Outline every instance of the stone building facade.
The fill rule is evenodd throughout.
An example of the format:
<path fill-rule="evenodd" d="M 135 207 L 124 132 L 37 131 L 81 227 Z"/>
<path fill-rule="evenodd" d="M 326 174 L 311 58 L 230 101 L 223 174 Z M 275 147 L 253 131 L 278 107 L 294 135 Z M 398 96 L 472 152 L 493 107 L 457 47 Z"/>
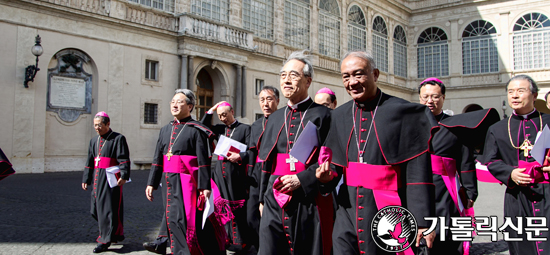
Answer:
<path fill-rule="evenodd" d="M 440 0 L 381 0 L 377 1 L 321 0 L 0 0 L 0 89 L 2 96 L 0 103 L 0 146 L 20 173 L 34 173 L 81 170 L 83 166 L 90 138 L 95 135 L 92 125 L 93 113 L 105 110 L 111 117 L 111 128 L 126 135 L 129 144 L 134 168 L 146 168 L 151 161 L 159 129 L 171 120 L 169 103 L 176 88 L 189 88 L 198 94 L 196 119 L 216 101 L 225 100 L 234 104 L 238 120 L 251 124 L 260 113 L 256 94 L 263 85 L 278 86 L 278 74 L 284 59 L 294 50 L 307 49 L 312 53 L 315 72 L 310 94 L 325 86 L 335 90 L 340 105 L 350 99 L 343 87 L 339 72 L 339 58 L 350 49 L 367 49 L 374 53 L 381 74 L 378 84 L 384 92 L 413 101 L 418 101 L 416 86 L 424 77 L 437 76 L 448 86 L 444 108 L 459 114 L 469 109 L 495 107 L 502 114 L 511 114 L 509 107 L 502 108 L 506 100 L 505 83 L 511 76 L 522 73 L 530 75 L 539 83 L 541 99 L 550 88 L 550 2 L 545 0 L 487 1 Z M 27 89 L 23 85 L 26 66 L 35 64 L 35 59 L 30 50 L 39 34 L 44 52 L 39 58 L 39 71 Z M 543 102 L 537 102 L 537 108 L 548 112 Z"/>

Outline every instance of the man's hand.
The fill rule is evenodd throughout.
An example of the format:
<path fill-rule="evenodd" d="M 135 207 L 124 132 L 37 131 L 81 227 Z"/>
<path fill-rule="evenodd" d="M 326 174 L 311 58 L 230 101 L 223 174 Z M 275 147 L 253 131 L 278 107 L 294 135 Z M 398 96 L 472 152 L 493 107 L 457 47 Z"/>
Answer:
<path fill-rule="evenodd" d="M 287 193 L 288 192 L 293 191 L 300 187 L 301 185 L 300 181 L 296 175 L 285 175 L 281 177 L 280 178 L 280 182 L 275 185 L 273 187 L 283 193 Z"/>
<path fill-rule="evenodd" d="M 87 183 L 82 183 L 82 188 L 83 190 L 87 190 L 87 185 L 88 187 Z"/>
<path fill-rule="evenodd" d="M 423 234 L 424 231 L 428 230 L 428 228 L 419 228 L 417 233 L 416 242 L 416 247 L 419 247 L 420 241 L 422 238 L 423 236 L 426 241 L 426 244 L 428 248 L 432 248 L 435 238 L 436 234 L 435 235 L 435 230 L 425 236 Z"/>
<path fill-rule="evenodd" d="M 466 208 L 472 208 L 474 205 L 474 201 L 470 199 L 468 199 L 468 202 Z"/>
<path fill-rule="evenodd" d="M 121 178 L 120 177 L 118 181 L 117 182 L 118 187 L 119 186 L 122 186 L 128 181 Z"/>
<path fill-rule="evenodd" d="M 211 192 L 211 190 L 210 190 L 203 189 L 199 190 L 199 195 L 203 195 L 206 198 L 210 198 Z"/>
<path fill-rule="evenodd" d="M 241 158 L 239 153 L 237 153 L 229 151 L 229 156 L 227 158 L 230 162 L 235 163 L 237 163 L 241 161 Z"/>
<path fill-rule="evenodd" d="M 217 109 L 219 105 L 226 102 L 227 101 L 220 101 L 211 108 L 210 109 L 209 111 L 212 112 L 216 112 Z"/>
<path fill-rule="evenodd" d="M 517 168 L 513 170 L 511 174 L 511 180 L 515 182 L 518 186 L 523 186 L 523 187 L 527 186 L 531 183 L 531 179 L 532 180 L 528 174 L 524 174 L 523 172 L 527 169 L 523 168 Z"/>
<path fill-rule="evenodd" d="M 318 180 L 322 183 L 326 183 L 331 181 L 331 180 L 337 176 L 337 173 L 336 173 L 331 170 L 329 162 L 327 161 L 320 165 L 316 170 L 316 176 Z"/>
<path fill-rule="evenodd" d="M 147 186 L 145 192 L 146 196 L 149 201 L 153 201 L 154 198 L 152 194 L 154 189 L 153 190 L 153 186 L 149 186 L 151 185 Z"/>
<path fill-rule="evenodd" d="M 260 203 L 259 206 L 259 210 L 261 218 L 262 217 L 263 211 L 264 206 L 263 203 Z"/>

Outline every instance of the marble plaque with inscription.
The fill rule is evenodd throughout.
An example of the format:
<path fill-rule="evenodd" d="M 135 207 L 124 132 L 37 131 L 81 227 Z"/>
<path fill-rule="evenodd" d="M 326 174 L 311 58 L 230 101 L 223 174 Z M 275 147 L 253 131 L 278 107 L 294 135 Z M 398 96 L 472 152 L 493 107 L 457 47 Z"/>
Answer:
<path fill-rule="evenodd" d="M 58 76 L 52 76 L 51 79 L 50 102 L 51 106 L 56 107 L 79 108 L 84 108 L 86 105 L 86 83 L 84 79 L 77 78 L 73 78 Z"/>

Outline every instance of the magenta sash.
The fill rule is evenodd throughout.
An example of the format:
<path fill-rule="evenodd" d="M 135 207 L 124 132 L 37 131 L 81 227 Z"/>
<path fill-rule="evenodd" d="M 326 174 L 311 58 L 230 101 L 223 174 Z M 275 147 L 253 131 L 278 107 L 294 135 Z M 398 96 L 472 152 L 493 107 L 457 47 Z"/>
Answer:
<path fill-rule="evenodd" d="M 490 183 L 500 183 L 498 184 L 502 183 L 497 179 L 485 168 L 480 168 L 481 167 L 477 165 L 476 166 L 476 171 L 477 179 L 480 181 Z M 483 167 L 483 165 L 481 166 L 482 167 Z"/>
<path fill-rule="evenodd" d="M 277 153 L 277 159 L 275 163 L 275 169 L 272 175 L 281 175 L 279 176 L 288 175 L 294 175 L 306 169 L 306 166 L 302 163 L 298 161 L 295 164 L 296 171 L 290 171 L 290 164 L 285 161 L 291 156 L 288 154 Z M 274 197 L 280 207 L 283 208 L 290 202 L 292 196 L 292 192 L 283 193 L 278 190 L 273 188 Z M 274 181 L 273 186 L 276 186 L 280 181 L 280 177 Z"/>
<path fill-rule="evenodd" d="M 547 172 L 544 172 L 540 170 L 534 169 L 537 167 L 541 167 L 541 165 L 536 161 L 532 162 L 528 162 L 520 160 L 519 162 L 518 160 L 518 168 L 523 168 L 527 169 L 523 173 L 530 175 L 530 178 L 532 178 L 531 183 L 549 183 L 549 177 Z"/>
<path fill-rule="evenodd" d="M 294 163 L 296 171 L 291 171 L 290 168 L 290 163 L 286 163 L 286 160 L 291 156 L 288 154 L 278 153 L 277 155 L 277 159 L 275 163 L 275 169 L 273 173 L 273 175 L 291 175 L 299 173 L 305 170 L 306 166 L 302 163 L 298 161 Z"/>
<path fill-rule="evenodd" d="M 187 241 L 191 254 L 202 254 L 196 234 L 196 227 L 195 222 L 198 196 L 197 192 L 198 164 L 196 156 L 180 155 L 172 155 L 169 161 L 165 154 L 163 164 L 164 173 L 179 173 L 181 182 L 183 200 L 185 208 L 187 223 L 187 229 L 186 231 Z M 211 198 L 215 203 L 222 198 L 221 197 L 219 190 L 214 182 L 211 180 Z M 225 247 L 225 239 L 219 237 L 217 232 L 217 240 L 220 247 Z"/>
<path fill-rule="evenodd" d="M 100 157 L 100 162 L 99 160 L 97 168 L 101 168 L 105 169 L 110 167 L 119 165 L 119 164 L 116 158 L 102 157 Z"/>
<path fill-rule="evenodd" d="M 438 156 L 432 154 L 431 157 L 432 170 L 434 174 L 442 175 L 441 176 L 456 207 L 459 211 L 460 216 L 474 216 L 473 208 L 466 208 L 462 205 L 463 210 L 460 209 L 459 203 L 463 201 L 459 201 L 458 188 L 460 184 L 457 177 L 456 160 L 451 158 Z"/>
<path fill-rule="evenodd" d="M 380 209 L 390 205 L 394 205 L 401 206 L 401 202 L 398 194 L 400 169 L 398 166 L 388 165 L 373 165 L 354 162 L 350 162 L 348 167 L 345 170 L 345 174 L 346 182 L 348 186 L 362 187 L 373 190 L 375 201 L 378 209 Z"/>
<path fill-rule="evenodd" d="M 474 217 L 475 215 L 474 208 L 466 208 L 462 205 L 463 210 L 460 209 L 459 202 L 461 203 L 458 193 L 459 181 L 457 175 L 456 160 L 451 158 L 438 156 L 432 154 L 431 159 L 432 169 L 433 173 L 441 176 L 454 203 L 459 212 L 460 216 L 465 217 Z M 470 253 L 471 242 L 463 242 L 463 250 L 465 255 Z"/>
<path fill-rule="evenodd" d="M 384 207 L 392 205 L 401 206 L 401 201 L 397 191 L 400 185 L 400 170 L 399 166 L 389 165 L 373 165 L 354 162 L 350 162 L 348 167 L 345 170 L 345 175 L 347 186 L 364 187 L 362 188 L 372 189 L 376 204 L 379 210 Z M 415 255 L 410 247 L 405 250 L 396 254 L 403 255 Z"/>

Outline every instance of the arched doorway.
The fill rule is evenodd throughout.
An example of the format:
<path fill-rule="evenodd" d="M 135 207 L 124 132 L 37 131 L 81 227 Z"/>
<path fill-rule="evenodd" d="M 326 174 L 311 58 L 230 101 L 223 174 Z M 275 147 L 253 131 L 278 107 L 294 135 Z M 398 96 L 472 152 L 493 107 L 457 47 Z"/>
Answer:
<path fill-rule="evenodd" d="M 481 110 L 484 108 L 477 104 L 469 104 L 471 105 L 467 105 L 463 110 L 463 113 L 470 112 L 474 111 Z"/>
<path fill-rule="evenodd" d="M 195 93 L 197 97 L 196 105 L 195 106 L 196 110 L 195 112 L 195 116 L 197 120 L 201 120 L 204 115 L 213 105 L 213 101 L 214 91 L 212 79 L 207 71 L 203 67 L 199 72 L 196 78 L 195 85 L 196 83 L 196 89 Z"/>

